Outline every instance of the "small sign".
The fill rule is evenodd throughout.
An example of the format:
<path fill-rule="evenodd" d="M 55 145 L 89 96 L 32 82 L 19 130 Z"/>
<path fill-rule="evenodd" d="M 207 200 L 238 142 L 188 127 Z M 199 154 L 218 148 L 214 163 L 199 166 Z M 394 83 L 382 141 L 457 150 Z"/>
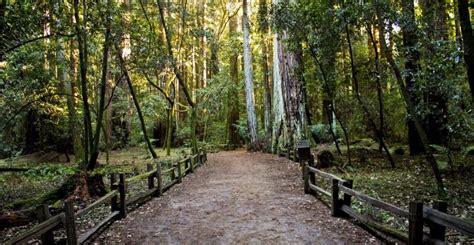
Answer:
<path fill-rule="evenodd" d="M 297 142 L 296 147 L 297 149 L 304 148 L 309 148 L 310 146 L 310 144 L 308 140 L 301 140 Z"/>

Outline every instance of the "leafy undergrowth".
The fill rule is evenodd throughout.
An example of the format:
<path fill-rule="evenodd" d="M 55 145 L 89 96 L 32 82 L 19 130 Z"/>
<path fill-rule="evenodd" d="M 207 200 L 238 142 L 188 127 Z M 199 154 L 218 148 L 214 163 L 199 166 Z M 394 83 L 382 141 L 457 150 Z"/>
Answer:
<path fill-rule="evenodd" d="M 348 161 L 344 150 L 343 155 L 338 155 L 336 150 L 332 147 L 325 147 L 334 154 L 336 165 L 324 170 L 346 179 L 354 180 L 353 189 L 383 201 L 390 203 L 407 210 L 410 201 L 422 201 L 425 206 L 431 207 L 434 201 L 439 200 L 432 170 L 422 156 L 415 157 L 393 154 L 396 166 L 393 170 L 390 165 L 385 155 L 371 148 L 356 146 L 352 158 L 352 164 L 347 165 L 344 169 L 340 168 Z M 443 178 L 447 192 L 447 197 L 444 201 L 448 202 L 448 213 L 474 223 L 474 188 L 472 180 L 474 179 L 474 165 L 471 159 L 458 156 L 455 160 L 456 165 L 451 169 L 443 171 Z M 352 205 L 359 211 L 372 216 L 376 220 L 388 224 L 401 230 L 407 230 L 408 223 L 406 219 L 399 218 L 356 200 Z M 449 242 L 463 242 L 470 241 L 465 237 L 461 236 L 454 231 L 448 229 L 447 235 Z M 443 156 L 435 156 L 439 159 L 443 159 Z"/>

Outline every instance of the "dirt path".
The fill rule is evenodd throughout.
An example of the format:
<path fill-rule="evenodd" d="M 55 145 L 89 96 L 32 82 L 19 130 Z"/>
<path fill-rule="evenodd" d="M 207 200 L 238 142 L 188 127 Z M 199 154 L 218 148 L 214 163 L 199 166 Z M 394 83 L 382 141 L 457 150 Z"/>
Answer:
<path fill-rule="evenodd" d="M 214 244 L 302 244 L 377 243 L 376 239 L 362 229 L 345 220 L 330 217 L 330 210 L 314 198 L 303 194 L 301 174 L 297 164 L 270 154 L 250 153 L 243 151 L 232 151 L 208 155 L 209 162 L 194 173 L 184 179 L 182 184 L 175 186 L 162 197 L 153 199 L 130 214 L 126 219 L 116 222 L 95 241 L 101 243 L 150 244 L 193 244 L 197 243 Z"/>

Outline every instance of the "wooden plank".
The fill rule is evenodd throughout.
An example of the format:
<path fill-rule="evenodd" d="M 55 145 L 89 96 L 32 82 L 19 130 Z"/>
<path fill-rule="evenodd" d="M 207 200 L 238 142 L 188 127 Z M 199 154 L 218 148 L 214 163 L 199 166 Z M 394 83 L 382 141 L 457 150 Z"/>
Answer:
<path fill-rule="evenodd" d="M 339 183 L 339 187 L 342 192 L 350 195 L 362 201 L 364 201 L 384 210 L 404 218 L 409 218 L 409 214 L 407 211 L 393 205 L 380 200 L 378 200 L 362 193 L 356 191 L 340 184 Z"/>
<path fill-rule="evenodd" d="M 188 157 L 184 159 L 179 161 L 179 163 L 183 164 L 187 162 L 185 161 L 187 161 L 191 158 L 189 157 Z"/>
<path fill-rule="evenodd" d="M 174 185 L 179 182 L 178 181 L 177 179 L 174 180 L 168 183 L 163 186 L 163 192 L 167 191 L 168 190 Z"/>
<path fill-rule="evenodd" d="M 85 208 L 80 210 L 76 212 L 75 216 L 78 217 L 80 217 L 87 214 L 88 213 L 93 209 L 103 204 L 104 204 L 110 200 L 114 197 L 119 195 L 119 192 L 116 190 L 112 190 L 114 191 L 111 191 L 104 196 L 99 199 Z"/>
<path fill-rule="evenodd" d="M 125 180 L 125 181 L 127 184 L 130 183 L 138 182 L 139 181 L 147 178 L 156 174 L 156 171 L 154 170 L 142 174 L 131 177 Z"/>
<path fill-rule="evenodd" d="M 314 185 L 310 182 L 308 182 L 309 186 L 309 188 L 315 191 L 323 194 L 329 197 L 331 197 L 331 193 L 330 193 L 327 191 L 315 185 Z"/>
<path fill-rule="evenodd" d="M 322 177 L 329 179 L 329 180 L 334 179 L 335 179 L 341 182 L 345 182 L 346 181 L 337 176 L 320 170 L 313 167 L 309 167 L 309 171 L 314 173 Z"/>
<path fill-rule="evenodd" d="M 65 217 L 65 213 L 61 213 L 57 215 L 56 215 L 45 221 L 35 226 L 23 233 L 13 238 L 6 242 L 6 244 L 23 244 L 34 238 L 38 237 L 43 234 L 51 230 L 64 222 Z"/>
<path fill-rule="evenodd" d="M 171 172 L 174 172 L 175 168 L 173 167 L 171 168 L 170 168 L 166 170 L 162 171 L 162 175 L 171 174 Z"/>
<path fill-rule="evenodd" d="M 349 216 L 355 219 L 371 228 L 375 229 L 393 237 L 406 243 L 408 242 L 408 235 L 404 232 L 397 230 L 380 223 L 375 221 L 364 215 L 358 213 L 358 212 L 346 205 L 342 205 L 341 210 L 347 214 Z"/>
<path fill-rule="evenodd" d="M 474 223 L 471 223 L 454 216 L 450 215 L 428 207 L 423 207 L 423 218 L 426 220 L 434 223 L 440 225 L 453 229 L 467 236 L 474 237 Z"/>
<path fill-rule="evenodd" d="M 78 238 L 78 243 L 81 244 L 85 243 L 86 242 L 91 238 L 96 235 L 98 235 L 101 233 L 101 229 L 109 225 L 116 219 L 120 216 L 120 212 L 118 211 L 114 211 L 93 228 L 89 230 L 83 234 Z"/>
<path fill-rule="evenodd" d="M 158 191 L 158 188 L 152 188 L 154 189 L 145 190 L 147 191 L 140 192 L 126 199 L 126 202 L 127 206 L 133 204 L 134 204 L 141 201 L 146 198 L 151 197 Z"/>

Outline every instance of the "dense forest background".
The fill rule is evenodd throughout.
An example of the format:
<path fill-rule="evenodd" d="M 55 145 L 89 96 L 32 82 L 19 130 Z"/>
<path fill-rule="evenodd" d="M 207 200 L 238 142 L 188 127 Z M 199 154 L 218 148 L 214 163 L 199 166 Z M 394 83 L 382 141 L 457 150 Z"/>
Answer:
<path fill-rule="evenodd" d="M 300 139 L 310 139 L 314 147 L 327 150 L 337 158 L 338 171 L 351 172 L 358 167 L 375 165 L 385 173 L 387 168 L 409 168 L 421 165 L 438 197 L 444 198 L 458 195 L 448 184 L 464 178 L 473 168 L 474 140 L 474 40 L 471 21 L 472 7 L 468 0 L 384 0 L 370 1 L 302 0 L 215 1 L 181 0 L 24 1 L 0 0 L 0 158 L 6 158 L 10 167 L 18 157 L 41 152 L 56 152 L 78 172 L 87 176 L 92 192 L 100 193 L 101 180 L 88 174 L 98 166 L 115 162 L 110 152 L 134 148 L 147 149 L 148 158 L 159 159 L 171 154 L 173 148 L 196 152 L 199 147 L 210 150 L 246 146 L 249 150 L 275 152 L 281 147 L 293 147 Z M 468 193 L 473 193 L 471 183 L 456 183 Z M 472 200 L 462 200 L 466 204 L 472 208 Z"/>

